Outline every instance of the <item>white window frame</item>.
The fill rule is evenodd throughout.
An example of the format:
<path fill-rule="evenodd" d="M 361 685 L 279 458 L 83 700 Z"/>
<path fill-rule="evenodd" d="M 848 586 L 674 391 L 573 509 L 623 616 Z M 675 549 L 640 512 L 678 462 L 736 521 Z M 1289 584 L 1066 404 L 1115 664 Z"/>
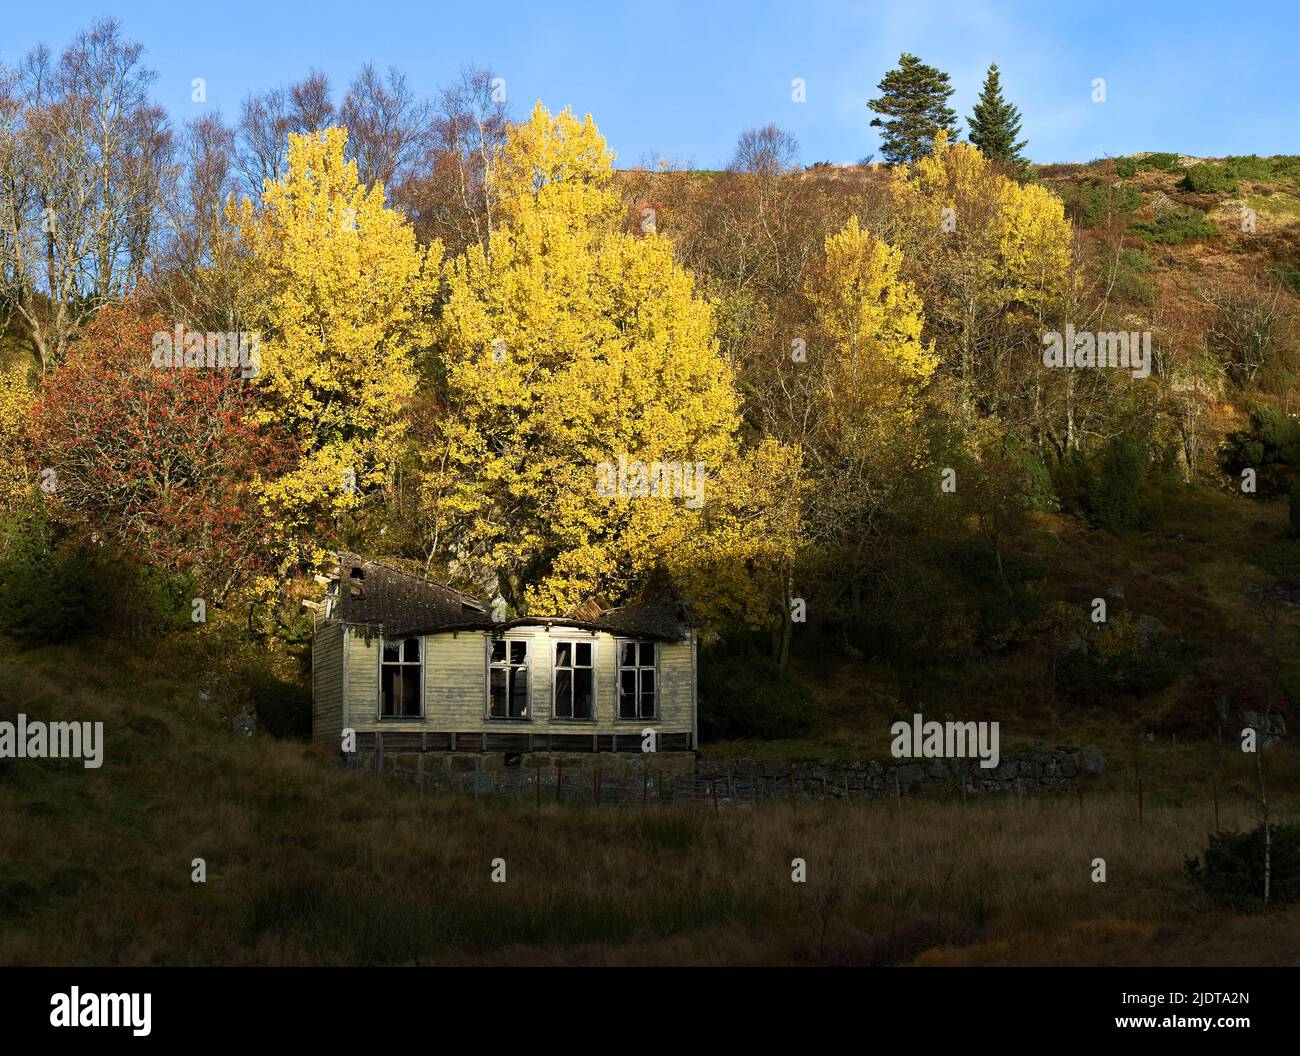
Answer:
<path fill-rule="evenodd" d="M 531 722 L 533 717 L 532 700 L 533 654 L 533 640 L 529 637 L 494 637 L 488 634 L 485 638 L 485 655 L 484 714 L 488 721 L 499 723 L 522 723 Z M 521 717 L 515 716 L 494 716 L 491 712 L 491 683 L 493 670 L 500 669 L 508 671 L 513 668 L 520 669 L 523 673 L 525 688 L 525 715 Z M 525 646 L 525 658 L 523 664 L 514 664 L 509 661 L 510 644 L 518 642 Z M 506 643 L 506 661 L 495 662 L 492 655 L 494 643 L 498 641 Z M 510 703 L 507 699 L 507 710 Z"/>
<path fill-rule="evenodd" d="M 598 641 L 593 637 L 560 637 L 551 640 L 551 688 L 550 693 L 552 705 L 551 719 L 557 722 L 590 724 L 598 721 L 599 714 L 598 675 Z M 559 715 L 557 709 L 557 698 L 558 680 L 556 676 L 559 645 L 568 644 L 571 649 L 571 664 L 563 670 L 575 671 L 589 668 L 576 666 L 576 646 L 580 644 L 589 644 L 591 648 L 590 670 L 592 674 L 592 714 L 590 718 Z M 572 709 L 574 684 L 571 680 L 571 690 L 570 703 Z"/>
<path fill-rule="evenodd" d="M 378 659 L 379 664 L 377 694 L 378 698 L 378 717 L 381 722 L 423 721 L 425 717 L 425 661 L 426 653 L 424 636 L 406 635 L 390 638 L 381 634 L 379 641 Z M 418 689 L 419 711 L 417 715 L 387 715 L 383 714 L 384 702 L 384 667 L 400 668 L 418 666 Z M 385 661 L 385 646 L 397 642 L 400 658 L 405 642 L 415 640 L 418 644 L 419 659 L 417 663 L 405 660 Z"/>
<path fill-rule="evenodd" d="M 659 722 L 662 716 L 663 682 L 660 671 L 661 645 L 658 641 L 641 638 L 617 638 L 615 642 L 616 655 L 615 660 L 616 677 L 614 693 L 614 711 L 616 721 L 645 723 L 650 722 Z M 637 680 L 636 706 L 639 715 L 632 717 L 622 716 L 621 702 L 623 675 L 624 671 L 638 671 Z M 653 671 L 655 686 L 655 714 L 648 717 L 641 716 L 641 682 L 640 671 Z M 632 644 L 637 647 L 637 663 L 633 665 L 625 665 L 623 661 L 624 645 Z M 640 648 L 644 645 L 650 645 L 653 649 L 654 663 L 648 666 L 640 663 Z"/>

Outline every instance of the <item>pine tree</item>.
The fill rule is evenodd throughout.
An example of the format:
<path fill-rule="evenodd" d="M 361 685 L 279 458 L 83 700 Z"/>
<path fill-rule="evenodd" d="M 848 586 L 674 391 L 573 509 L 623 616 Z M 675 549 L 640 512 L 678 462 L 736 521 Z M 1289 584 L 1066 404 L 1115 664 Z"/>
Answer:
<path fill-rule="evenodd" d="M 902 53 L 898 69 L 890 70 L 878 85 L 882 97 L 868 102 L 869 109 L 885 117 L 872 119 L 871 126 L 883 128 L 881 153 L 889 163 L 911 162 L 927 154 L 937 133 L 946 130 L 954 139 L 956 135 L 956 113 L 945 104 L 953 92 L 947 74 L 923 63 L 914 55 Z"/>
<path fill-rule="evenodd" d="M 1016 141 L 1021 129 L 1021 115 L 1017 108 L 1005 100 L 1001 92 L 999 71 L 996 64 L 991 64 L 980 97 L 968 122 L 970 132 L 969 139 L 989 160 L 1011 162 L 1024 166 L 1025 160 L 1020 153 L 1027 141 Z"/>

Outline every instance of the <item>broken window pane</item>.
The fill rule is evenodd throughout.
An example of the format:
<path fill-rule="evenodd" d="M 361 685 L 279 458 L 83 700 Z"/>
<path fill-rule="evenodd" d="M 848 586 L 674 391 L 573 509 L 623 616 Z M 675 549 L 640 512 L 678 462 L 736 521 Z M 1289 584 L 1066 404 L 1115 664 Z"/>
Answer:
<path fill-rule="evenodd" d="M 490 696 L 489 713 L 491 717 L 500 718 L 507 718 L 507 693 L 508 671 L 503 668 L 492 668 L 490 674 Z"/>
<path fill-rule="evenodd" d="M 573 671 L 573 718 L 590 719 L 594 717 L 593 678 L 593 672 L 589 668 Z"/>
<path fill-rule="evenodd" d="M 640 718 L 652 718 L 655 714 L 655 671 L 651 669 L 642 669 L 640 673 Z"/>
<path fill-rule="evenodd" d="M 638 717 L 636 700 L 637 694 L 637 672 L 633 670 L 625 670 L 620 673 L 620 691 L 619 714 L 620 718 L 634 719 Z"/>
<path fill-rule="evenodd" d="M 526 718 L 528 713 L 528 706 L 527 695 L 528 691 L 527 680 L 527 670 L 522 668 L 512 668 L 510 672 L 512 693 L 511 697 L 510 718 Z"/>
<path fill-rule="evenodd" d="M 566 668 L 561 669 L 557 668 L 555 672 L 555 713 L 557 717 L 573 718 L 573 696 L 572 671 Z"/>

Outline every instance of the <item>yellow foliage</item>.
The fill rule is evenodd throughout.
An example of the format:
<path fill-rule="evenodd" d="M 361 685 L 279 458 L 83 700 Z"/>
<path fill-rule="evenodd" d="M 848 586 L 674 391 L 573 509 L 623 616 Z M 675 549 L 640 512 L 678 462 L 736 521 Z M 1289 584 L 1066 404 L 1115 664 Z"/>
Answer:
<path fill-rule="evenodd" d="M 24 433 L 26 419 L 36 395 L 28 383 L 28 369 L 20 362 L 0 371 L 0 510 L 9 510 L 29 491 L 31 483 L 25 468 Z"/>
<path fill-rule="evenodd" d="M 1071 284 L 1076 279 L 1071 249 L 1074 229 L 1064 213 L 1064 204 L 1058 196 L 1041 187 L 1030 185 L 1023 188 L 1013 183 L 999 250 L 1005 269 L 1004 299 L 1021 302 L 1039 321 L 1068 295 Z"/>
<path fill-rule="evenodd" d="M 516 609 L 560 613 L 595 589 L 618 594 L 697 532 L 723 469 L 735 455 L 738 409 L 730 365 L 718 354 L 710 308 L 696 293 L 691 275 L 675 263 L 671 244 L 660 236 L 634 237 L 619 230 L 610 156 L 590 117 L 581 123 L 567 110 L 553 117 L 539 104 L 528 122 L 512 127 L 496 179 L 500 190 L 500 220 L 486 247 L 474 246 L 444 268 L 448 296 L 440 326 L 448 412 L 439 425 L 437 447 L 425 453 L 422 498 L 428 530 L 450 565 L 482 579 L 497 578 L 497 588 Z M 599 465 L 621 460 L 699 465 L 706 474 L 702 506 L 681 498 L 601 495 Z"/>
<path fill-rule="evenodd" d="M 249 253 L 256 282 L 249 313 L 261 331 L 260 419 L 287 427 L 302 448 L 301 462 L 294 470 L 265 484 L 264 499 L 280 527 L 291 534 L 324 516 L 335 516 L 358 506 L 364 495 L 385 484 L 407 431 L 402 407 L 415 391 L 413 351 L 429 342 L 429 319 L 442 253 L 440 244 L 422 250 L 405 218 L 385 206 L 383 186 L 361 187 L 355 162 L 345 160 L 346 130 L 332 127 L 319 134 L 291 135 L 287 170 L 281 179 L 267 184 L 260 210 L 245 199 L 237 216 L 242 239 Z"/>
<path fill-rule="evenodd" d="M 1010 345 L 1003 337 L 1010 325 L 1012 339 L 1040 325 L 1069 298 L 1075 281 L 1072 254 L 1073 231 L 1059 198 L 1039 186 L 1023 187 L 1000 173 L 973 145 L 949 142 L 941 133 L 929 155 L 895 171 L 891 184 L 897 243 L 904 252 L 908 273 L 922 290 L 930 332 L 949 371 L 961 380 L 968 401 L 976 384 L 988 385 L 999 369 L 993 361 Z"/>
<path fill-rule="evenodd" d="M 724 466 L 717 490 L 722 500 L 711 511 L 709 530 L 688 537 L 667 562 L 693 601 L 693 614 L 703 626 L 737 624 L 763 630 L 788 606 L 793 587 L 792 574 L 804 546 L 803 506 L 808 488 L 800 449 L 783 445 L 767 437 L 757 447 Z"/>

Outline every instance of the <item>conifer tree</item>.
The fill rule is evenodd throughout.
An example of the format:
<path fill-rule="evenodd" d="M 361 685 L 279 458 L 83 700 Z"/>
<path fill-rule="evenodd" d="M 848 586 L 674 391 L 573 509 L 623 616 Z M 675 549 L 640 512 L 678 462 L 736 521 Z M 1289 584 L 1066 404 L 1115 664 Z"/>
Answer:
<path fill-rule="evenodd" d="M 970 142 L 989 160 L 1012 162 L 1022 166 L 1025 162 L 1019 151 L 1026 145 L 1026 140 L 1016 141 L 1021 129 L 1021 113 L 1003 97 L 1000 85 L 1000 74 L 996 64 L 991 64 L 979 99 L 968 122 Z"/>
<path fill-rule="evenodd" d="M 952 138 L 956 137 L 956 113 L 946 105 L 952 93 L 948 74 L 923 63 L 914 55 L 902 53 L 897 69 L 890 70 L 877 86 L 882 96 L 868 103 L 869 109 L 882 116 L 871 120 L 871 126 L 883 128 L 881 152 L 886 161 L 893 163 L 909 163 L 927 155 L 938 132 L 946 130 Z"/>

